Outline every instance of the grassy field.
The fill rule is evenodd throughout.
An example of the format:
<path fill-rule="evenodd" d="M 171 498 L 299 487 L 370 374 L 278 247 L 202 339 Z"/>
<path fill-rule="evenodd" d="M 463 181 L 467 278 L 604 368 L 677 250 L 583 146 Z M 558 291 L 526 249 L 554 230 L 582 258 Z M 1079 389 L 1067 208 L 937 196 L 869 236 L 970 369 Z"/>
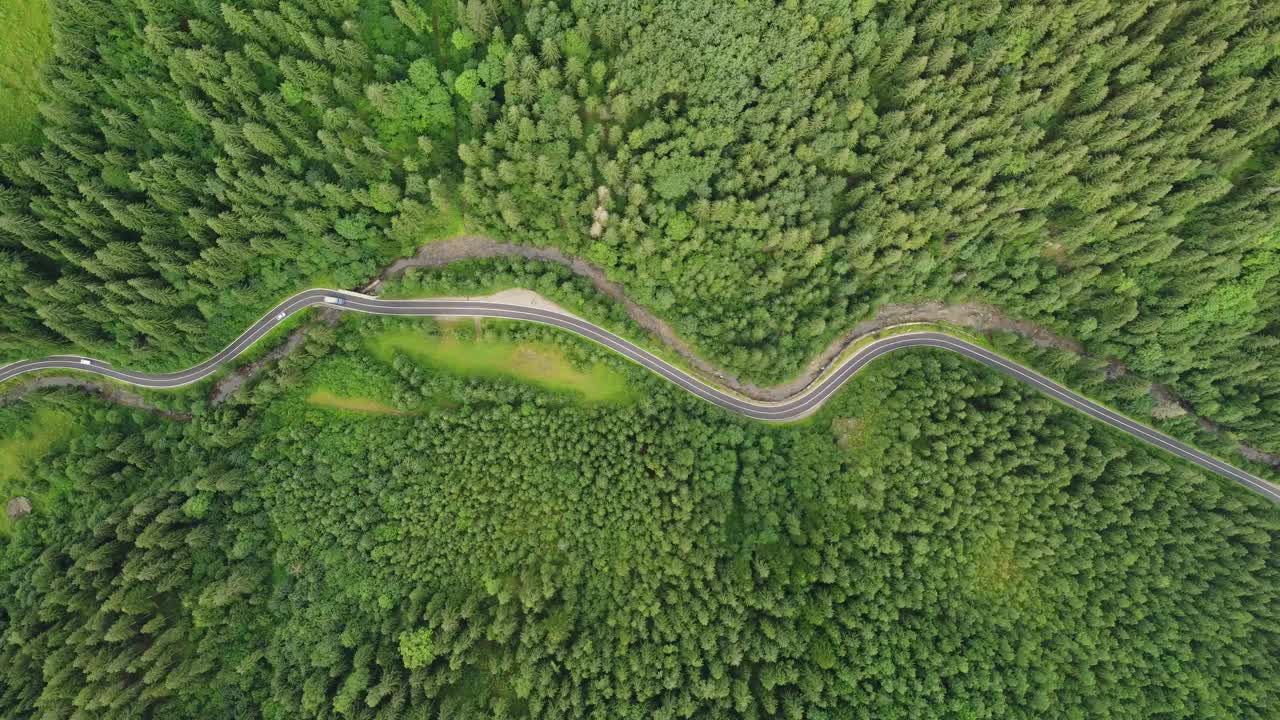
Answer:
<path fill-rule="evenodd" d="M 307 389 L 301 397 L 306 404 L 323 408 L 369 414 L 403 415 L 413 413 L 418 408 L 398 406 L 396 389 L 398 382 L 393 371 L 374 361 L 362 352 L 334 354 L 325 358 L 310 369 Z"/>
<path fill-rule="evenodd" d="M 33 488 L 28 486 L 26 468 L 59 444 L 64 442 L 75 432 L 76 422 L 73 415 L 63 410 L 38 405 L 30 414 L 13 412 L 12 418 L 15 422 L 7 422 L 0 430 L 0 507 L 16 495 L 24 495 L 30 498 L 37 512 L 52 490 L 48 488 Z M 12 523 L 4 512 L 0 509 L 0 535 L 8 535 Z"/>
<path fill-rule="evenodd" d="M 365 413 L 401 415 L 406 413 L 389 405 L 367 397 L 351 397 L 337 395 L 330 391 L 318 388 L 307 395 L 306 400 L 309 404 L 338 409 Z"/>
<path fill-rule="evenodd" d="M 38 142 L 39 137 L 37 104 L 39 100 L 39 70 L 51 52 L 52 40 L 48 0 L 0 0 L 0 142 Z"/>
<path fill-rule="evenodd" d="M 631 395 L 623 376 L 605 365 L 597 364 L 583 370 L 574 367 L 560 349 L 549 343 L 517 342 L 489 339 L 462 340 L 447 334 L 437 337 L 409 330 L 394 330 L 373 336 L 367 341 L 371 353 L 385 361 L 390 361 L 396 352 L 401 352 L 433 367 L 453 373 L 516 378 L 551 390 L 574 393 L 587 402 L 608 402 L 625 400 Z"/>

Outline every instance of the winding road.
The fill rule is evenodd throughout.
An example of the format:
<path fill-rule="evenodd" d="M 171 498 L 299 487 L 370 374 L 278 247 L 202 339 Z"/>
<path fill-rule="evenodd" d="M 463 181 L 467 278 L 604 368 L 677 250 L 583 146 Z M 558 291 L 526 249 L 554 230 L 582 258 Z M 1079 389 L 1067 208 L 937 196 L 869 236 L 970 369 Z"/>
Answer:
<path fill-rule="evenodd" d="M 628 358 L 695 395 L 728 410 L 756 419 L 777 422 L 799 420 L 817 410 L 826 400 L 863 367 L 882 355 L 908 347 L 931 347 L 955 352 L 1010 376 L 1095 419 L 1280 503 L 1280 489 L 1268 482 L 1094 402 L 1021 365 L 984 348 L 940 332 L 925 330 L 909 331 L 874 340 L 851 353 L 798 395 L 782 402 L 763 402 L 746 399 L 708 384 L 650 352 L 598 326 L 568 313 L 516 304 L 478 300 L 382 299 L 354 292 L 314 288 L 300 293 L 279 304 L 222 351 L 193 367 L 172 373 L 146 373 L 116 369 L 106 362 L 78 356 L 52 356 L 37 360 L 19 361 L 0 368 L 0 383 L 33 371 L 62 369 L 94 373 L 136 386 L 161 389 L 185 386 L 208 377 L 290 316 L 312 306 L 322 305 L 335 309 L 381 315 L 487 317 L 540 323 L 578 334 Z"/>

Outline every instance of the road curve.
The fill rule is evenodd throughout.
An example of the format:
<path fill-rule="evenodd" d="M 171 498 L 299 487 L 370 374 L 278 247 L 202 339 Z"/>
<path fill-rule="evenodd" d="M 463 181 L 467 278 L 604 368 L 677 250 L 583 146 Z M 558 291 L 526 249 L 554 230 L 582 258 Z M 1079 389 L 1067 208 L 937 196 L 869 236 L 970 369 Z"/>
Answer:
<path fill-rule="evenodd" d="M 581 318 L 557 311 L 497 302 L 464 300 L 380 299 L 349 291 L 315 289 L 303 291 L 279 304 L 223 350 L 189 369 L 168 373 L 146 373 L 116 369 L 106 362 L 75 356 L 50 356 L 39 360 L 19 361 L 0 368 L 0 383 L 33 371 L 59 369 L 89 372 L 137 386 L 152 388 L 175 388 L 205 379 L 291 315 L 319 304 L 336 309 L 380 315 L 411 316 L 458 316 L 487 317 L 540 323 L 578 334 L 624 356 L 702 399 L 749 418 L 777 422 L 795 421 L 812 413 L 864 366 L 888 352 L 911 347 L 932 347 L 954 352 L 1006 374 L 1095 419 L 1280 503 L 1280 489 L 1268 482 L 1086 398 L 1025 367 L 978 345 L 935 331 L 910 331 L 875 340 L 857 350 L 795 397 L 782 402 L 763 402 L 746 399 L 708 384 L 642 348 Z M 326 298 L 342 300 L 342 304 L 326 302 Z"/>

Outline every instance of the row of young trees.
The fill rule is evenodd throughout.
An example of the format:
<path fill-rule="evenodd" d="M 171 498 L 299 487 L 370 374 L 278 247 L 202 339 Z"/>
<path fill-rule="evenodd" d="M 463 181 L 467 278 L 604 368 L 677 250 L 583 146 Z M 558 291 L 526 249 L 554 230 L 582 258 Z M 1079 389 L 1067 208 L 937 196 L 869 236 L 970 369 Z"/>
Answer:
<path fill-rule="evenodd" d="M 637 401 L 591 405 L 514 382 L 437 373 L 401 357 L 386 364 L 360 352 L 365 336 L 395 321 L 361 320 L 321 332 L 253 389 L 183 425 L 53 397 L 83 409 L 90 434 L 30 469 L 35 482 L 79 481 L 63 503 L 21 521 L 0 560 L 0 706 L 6 716 L 353 718 L 452 717 L 617 718 L 874 716 L 883 718 L 1180 717 L 1267 718 L 1280 707 L 1276 689 L 1279 514 L 1265 500 L 1126 440 L 989 371 L 929 350 L 879 362 L 810 423 L 787 427 L 756 424 L 719 411 L 592 347 L 548 330 L 519 328 L 628 375 Z M 336 376 L 411 414 L 359 414 L 311 406 L 302 400 L 319 379 Z"/>

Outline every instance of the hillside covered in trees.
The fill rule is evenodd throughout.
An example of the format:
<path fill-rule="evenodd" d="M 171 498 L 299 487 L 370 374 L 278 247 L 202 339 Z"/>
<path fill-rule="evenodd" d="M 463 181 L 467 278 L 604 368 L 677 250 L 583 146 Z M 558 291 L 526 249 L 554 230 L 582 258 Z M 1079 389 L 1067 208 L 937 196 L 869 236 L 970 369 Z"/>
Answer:
<path fill-rule="evenodd" d="M 0 405 L 0 499 L 21 496 L 32 511 L 0 526 L 0 716 L 16 718 L 548 718 L 1272 718 L 1280 716 L 1280 512 L 1261 498 L 1116 435 L 1004 378 L 942 353 L 919 351 L 881 360 L 810 421 L 785 428 L 734 418 L 595 348 L 539 327 L 350 318 L 309 328 L 303 347 L 222 404 L 199 389 L 163 398 L 183 415 L 130 411 L 64 389 Z M 358 287 L 419 245 L 465 232 L 560 250 L 594 264 L 709 358 L 756 382 L 779 381 L 884 302 L 981 301 L 1080 341 L 1091 355 L 1173 388 L 1197 412 L 1263 449 L 1280 448 L 1280 4 L 1266 0 L 652 0 L 52 0 L 47 38 L 31 14 L 20 31 L 39 79 L 21 78 L 21 129 L 0 133 L 0 359 L 78 351 L 137 367 L 176 369 L 215 352 L 280 297 L 309 285 Z M 444 290 L 516 278 L 622 324 L 627 316 L 562 270 L 526 263 L 461 265 L 402 285 Z M 1096 393 L 1141 408 L 1132 385 Z"/>
<path fill-rule="evenodd" d="M 1277 710 L 1280 511 L 1266 500 L 1121 438 L 1006 379 L 937 351 L 917 351 L 876 365 L 806 425 L 772 426 L 730 416 L 603 352 L 548 330 L 519 325 L 484 330 L 506 342 L 549 342 L 581 365 L 602 364 L 632 387 L 627 398 L 595 403 L 506 379 L 462 376 L 368 350 L 383 336 L 408 330 L 462 340 L 472 326 L 355 319 L 324 331 L 247 393 L 184 424 L 101 405 L 70 392 L 0 410 L 0 431 L 45 406 L 76 417 L 84 432 L 31 462 L 26 488 L 40 509 L 18 522 L 0 556 L 0 709 L 5 717 L 184 718 L 797 718 L 1270 718 Z M 317 388 L 364 402 L 358 412 L 315 401 Z"/>
<path fill-rule="evenodd" d="M 357 286 L 393 257 L 462 226 L 518 243 L 556 246 L 599 265 L 704 352 L 738 373 L 766 382 L 785 378 L 844 329 L 888 301 L 981 300 L 1040 323 L 1175 390 L 1196 409 L 1267 450 L 1280 451 L 1280 388 L 1276 376 L 1278 289 L 1277 65 L 1280 6 L 1264 0 L 987 2 L 983 0 L 723 2 L 344 0 L 320 3 L 55 0 L 52 14 L 58 42 L 43 75 L 42 143 L 0 149 L 1 352 L 8 357 L 71 345 L 150 367 L 174 367 L 218 348 L 272 300 L 313 282 Z"/>
<path fill-rule="evenodd" d="M 544 4 L 524 15 L 519 82 L 507 81 L 483 138 L 463 145 L 464 195 L 478 217 L 518 241 L 561 244 L 616 272 L 639 300 L 670 316 L 679 330 L 735 367 L 774 380 L 789 374 L 836 333 L 886 300 L 983 298 L 1025 317 L 1038 319 L 1148 377 L 1173 384 L 1200 409 L 1280 449 L 1276 350 L 1280 313 L 1280 164 L 1276 164 L 1280 6 L 1264 2 L 1053 2 L 725 3 L 705 2 Z"/>

